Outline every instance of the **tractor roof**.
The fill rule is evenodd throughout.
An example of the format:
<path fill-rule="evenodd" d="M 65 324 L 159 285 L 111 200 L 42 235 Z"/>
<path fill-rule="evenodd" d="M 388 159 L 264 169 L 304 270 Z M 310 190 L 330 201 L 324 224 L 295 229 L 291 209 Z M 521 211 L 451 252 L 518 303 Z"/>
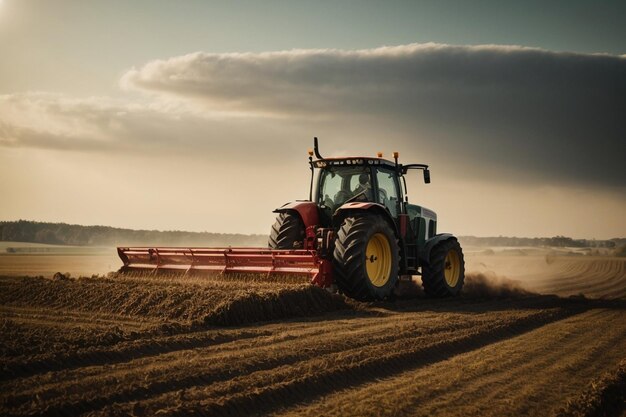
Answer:
<path fill-rule="evenodd" d="M 382 158 L 366 157 L 361 157 L 357 156 L 355 157 L 338 157 L 319 159 L 311 162 L 315 168 L 323 168 L 331 166 L 356 166 L 360 165 L 371 166 L 384 166 L 392 168 L 396 167 L 396 163 Z"/>

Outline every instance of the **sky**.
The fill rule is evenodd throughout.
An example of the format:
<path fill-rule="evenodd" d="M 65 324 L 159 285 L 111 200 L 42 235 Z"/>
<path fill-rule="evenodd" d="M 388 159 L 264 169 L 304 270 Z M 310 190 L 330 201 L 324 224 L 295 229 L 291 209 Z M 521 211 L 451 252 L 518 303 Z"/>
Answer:
<path fill-rule="evenodd" d="M 566 236 L 603 239 L 626 235 L 626 31 L 626 3 L 606 1 L 496 2 L 434 1 L 360 2 L 234 1 L 0 0 L 0 211 L 0 220 L 24 219 L 135 228 L 243 233 L 267 233 L 274 217 L 272 210 L 288 201 L 307 198 L 309 178 L 307 155 L 313 136 L 319 136 L 322 153 L 331 156 L 400 152 L 401 163 L 430 163 L 432 183 L 425 186 L 416 175 L 408 180 L 410 200 L 438 212 L 440 231 L 479 236 Z"/>

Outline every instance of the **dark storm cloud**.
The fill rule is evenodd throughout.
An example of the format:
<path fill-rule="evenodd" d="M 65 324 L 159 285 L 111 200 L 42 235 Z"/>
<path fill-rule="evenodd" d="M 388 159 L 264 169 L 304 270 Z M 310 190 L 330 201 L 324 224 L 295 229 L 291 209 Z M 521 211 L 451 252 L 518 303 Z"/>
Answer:
<path fill-rule="evenodd" d="M 428 135 L 420 135 L 420 140 L 445 150 L 457 160 L 509 170 L 530 170 L 544 177 L 619 186 L 626 186 L 626 171 L 623 167 L 626 138 L 626 59 L 622 56 L 565 53 L 513 46 L 453 46 L 433 44 L 416 44 L 357 51 L 323 50 L 307 50 L 252 54 L 213 54 L 199 53 L 152 62 L 126 73 L 121 84 L 133 88 L 188 98 L 212 109 L 268 114 L 281 114 L 305 121 L 322 120 L 327 124 L 357 117 L 360 124 L 385 125 L 410 137 L 428 130 Z"/>

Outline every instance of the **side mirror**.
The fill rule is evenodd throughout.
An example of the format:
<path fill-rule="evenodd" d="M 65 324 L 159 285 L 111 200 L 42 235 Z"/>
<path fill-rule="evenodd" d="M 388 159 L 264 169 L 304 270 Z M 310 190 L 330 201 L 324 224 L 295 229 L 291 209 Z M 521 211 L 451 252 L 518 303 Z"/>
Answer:
<path fill-rule="evenodd" d="M 431 182 L 430 177 L 430 173 L 429 169 L 424 169 L 423 174 L 424 178 L 424 182 L 427 184 L 429 184 Z"/>

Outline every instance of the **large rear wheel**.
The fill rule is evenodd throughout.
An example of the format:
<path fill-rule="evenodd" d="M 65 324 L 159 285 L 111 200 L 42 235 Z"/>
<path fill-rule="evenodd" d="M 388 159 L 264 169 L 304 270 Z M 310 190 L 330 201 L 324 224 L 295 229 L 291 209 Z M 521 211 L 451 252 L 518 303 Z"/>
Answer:
<path fill-rule="evenodd" d="M 392 294 L 398 278 L 399 256 L 399 249 L 395 234 L 388 223 L 382 217 L 366 213 L 348 217 L 344 220 L 337 234 L 333 256 L 333 262 L 336 284 L 343 293 L 352 298 L 363 301 L 372 300 L 381 300 Z"/>
<path fill-rule="evenodd" d="M 460 244 L 455 238 L 450 238 L 436 244 L 431 250 L 428 263 L 423 266 L 422 271 L 422 283 L 425 293 L 430 296 L 437 297 L 441 297 L 454 296 L 460 293 L 464 283 L 465 273 L 464 258 Z"/>
<path fill-rule="evenodd" d="M 268 241 L 268 246 L 273 249 L 299 249 L 303 248 L 305 236 L 305 230 L 304 225 L 300 217 L 297 213 L 289 212 L 282 212 L 284 213 L 279 213 L 274 224 L 271 229 Z"/>

